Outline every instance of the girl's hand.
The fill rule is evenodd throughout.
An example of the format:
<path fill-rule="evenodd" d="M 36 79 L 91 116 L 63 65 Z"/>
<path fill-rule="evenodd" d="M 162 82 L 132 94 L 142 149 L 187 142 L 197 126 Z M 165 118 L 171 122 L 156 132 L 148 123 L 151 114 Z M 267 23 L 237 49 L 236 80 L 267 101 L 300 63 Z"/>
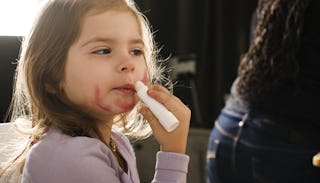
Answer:
<path fill-rule="evenodd" d="M 146 107 L 141 108 L 140 112 L 149 123 L 153 131 L 153 134 L 157 140 L 160 145 L 162 151 L 181 153 L 185 153 L 187 144 L 187 140 L 188 134 L 191 115 L 190 109 L 185 105 L 183 103 L 180 99 L 170 93 L 167 89 L 160 85 L 153 85 L 149 87 L 148 92 L 147 92 L 149 96 L 153 98 L 165 106 L 168 110 L 172 112 L 180 122 L 179 126 L 171 132 L 167 132 L 163 127 L 158 120 L 150 110 Z"/>

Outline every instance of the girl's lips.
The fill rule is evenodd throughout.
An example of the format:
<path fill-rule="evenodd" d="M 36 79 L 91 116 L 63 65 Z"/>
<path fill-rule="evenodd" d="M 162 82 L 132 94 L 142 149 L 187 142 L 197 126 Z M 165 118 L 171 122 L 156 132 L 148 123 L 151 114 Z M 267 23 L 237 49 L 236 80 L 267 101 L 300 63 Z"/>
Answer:
<path fill-rule="evenodd" d="M 134 88 L 134 85 L 130 84 L 126 84 L 115 88 L 114 89 L 120 92 L 125 94 L 132 95 L 136 92 Z"/>

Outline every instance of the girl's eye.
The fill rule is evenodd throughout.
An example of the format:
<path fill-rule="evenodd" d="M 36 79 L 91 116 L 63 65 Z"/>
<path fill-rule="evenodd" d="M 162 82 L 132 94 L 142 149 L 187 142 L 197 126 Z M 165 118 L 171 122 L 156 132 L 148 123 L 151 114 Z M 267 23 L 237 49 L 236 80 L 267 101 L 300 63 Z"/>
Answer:
<path fill-rule="evenodd" d="M 143 51 L 139 49 L 135 49 L 131 51 L 130 50 L 130 54 L 138 56 L 143 55 Z"/>
<path fill-rule="evenodd" d="M 92 52 L 92 53 L 97 54 L 103 55 L 104 54 L 110 54 L 111 53 L 111 49 L 105 48 L 104 49 L 100 49 Z"/>

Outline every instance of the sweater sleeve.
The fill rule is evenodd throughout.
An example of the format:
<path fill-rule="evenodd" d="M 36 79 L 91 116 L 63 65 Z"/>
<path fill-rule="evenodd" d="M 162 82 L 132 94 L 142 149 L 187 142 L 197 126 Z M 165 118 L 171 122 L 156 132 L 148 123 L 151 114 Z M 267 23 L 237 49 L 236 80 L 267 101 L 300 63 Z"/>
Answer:
<path fill-rule="evenodd" d="M 26 183 L 30 182 L 37 183 L 44 182 L 49 183 L 66 182 L 89 183 L 87 182 L 103 183 L 107 182 L 120 183 L 119 177 L 121 177 L 116 170 L 116 166 L 112 160 L 111 162 L 112 157 L 108 155 L 105 148 L 101 144 L 93 142 L 89 140 L 83 140 L 79 141 L 71 140 L 71 143 L 64 144 L 63 147 L 59 147 L 54 150 L 53 156 L 47 158 L 43 157 L 44 152 L 37 153 L 39 152 L 37 151 L 31 154 L 27 160 L 22 181 Z M 37 157 L 42 156 L 41 159 Z M 46 153 L 50 154 L 52 153 L 48 152 Z"/>
<path fill-rule="evenodd" d="M 165 152 L 161 151 L 157 153 L 157 159 L 154 178 L 152 182 L 153 183 L 169 183 L 173 182 L 178 183 L 183 183 L 187 182 L 187 176 L 189 160 L 189 156 L 184 154 Z"/>

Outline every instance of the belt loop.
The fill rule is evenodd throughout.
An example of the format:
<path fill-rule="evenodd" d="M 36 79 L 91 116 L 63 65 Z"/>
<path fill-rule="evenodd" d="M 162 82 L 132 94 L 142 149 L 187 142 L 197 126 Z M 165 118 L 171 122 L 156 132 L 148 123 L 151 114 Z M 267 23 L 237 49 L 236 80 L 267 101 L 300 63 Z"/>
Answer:
<path fill-rule="evenodd" d="M 234 176 L 235 175 L 237 174 L 236 167 L 236 160 L 237 156 L 236 154 L 237 150 L 237 146 L 240 140 L 240 139 L 242 132 L 243 129 L 248 120 L 249 112 L 248 112 L 246 113 L 245 113 L 243 117 L 242 118 L 242 119 L 238 124 L 239 127 L 236 135 L 232 145 L 232 149 L 231 166 Z"/>

